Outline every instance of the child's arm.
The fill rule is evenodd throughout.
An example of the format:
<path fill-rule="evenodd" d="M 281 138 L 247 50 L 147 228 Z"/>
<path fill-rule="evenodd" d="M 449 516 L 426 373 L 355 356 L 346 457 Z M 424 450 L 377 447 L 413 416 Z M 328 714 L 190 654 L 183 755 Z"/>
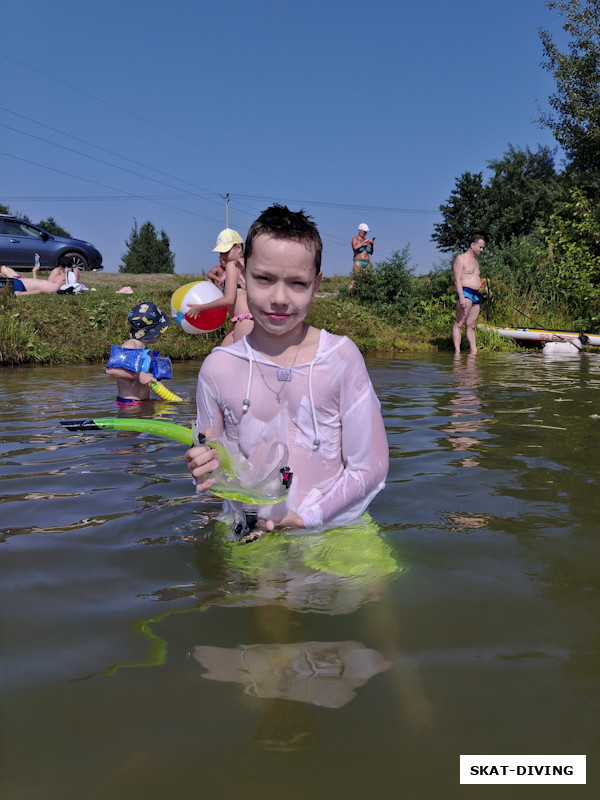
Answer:
<path fill-rule="evenodd" d="M 371 383 L 362 356 L 353 343 L 349 342 L 341 354 L 346 365 L 341 379 L 339 411 L 342 429 L 341 440 L 343 471 L 332 487 L 324 493 L 317 485 L 310 491 L 297 510 L 307 528 L 322 526 L 331 519 L 343 516 L 343 521 L 349 521 L 361 515 L 378 492 L 384 487 L 389 465 L 389 454 L 387 438 L 378 400 Z"/>
<path fill-rule="evenodd" d="M 223 435 L 224 425 L 221 411 L 215 399 L 206 389 L 206 385 L 202 379 L 201 375 L 210 359 L 210 354 L 202 366 L 198 379 L 196 399 L 198 411 L 196 420 L 197 430 L 203 433 L 205 437 L 213 440 Z M 185 455 L 186 465 L 196 485 L 196 492 L 201 493 L 208 490 L 214 481 L 208 475 L 218 467 L 217 452 L 206 445 L 189 448 Z M 207 409 L 206 420 L 200 418 L 200 407 Z M 206 423 L 207 418 L 211 421 Z"/>
<path fill-rule="evenodd" d="M 186 312 L 186 316 L 193 318 L 197 317 L 200 313 L 211 310 L 228 307 L 235 303 L 237 292 L 237 267 L 234 261 L 227 264 L 226 271 L 225 293 L 223 297 L 203 304 L 191 304 Z"/>
<path fill-rule="evenodd" d="M 222 279 L 223 271 L 220 266 L 216 266 L 212 268 L 206 274 L 206 278 L 220 288 L 222 287 Z"/>
<path fill-rule="evenodd" d="M 106 367 L 105 373 L 117 379 L 136 381 L 143 385 L 149 385 L 156 380 L 150 372 L 136 372 L 120 367 Z M 132 349 L 141 350 L 145 349 L 143 343 L 138 340 L 130 339 L 123 343 L 122 348 L 130 350 Z"/>
<path fill-rule="evenodd" d="M 136 381 L 143 385 L 149 385 L 156 380 L 151 373 L 143 372 L 136 373 L 122 368 L 111 367 L 106 369 L 105 372 L 109 375 L 117 379 Z"/>
<path fill-rule="evenodd" d="M 361 515 L 378 492 L 384 487 L 388 469 L 388 450 L 387 441 L 379 409 L 373 406 L 373 414 L 369 425 L 365 425 L 364 420 L 355 420 L 362 425 L 349 433 L 345 430 L 342 435 L 345 466 L 343 472 L 330 491 L 323 494 L 315 487 L 306 497 L 298 510 L 306 527 L 319 527 L 329 520 L 342 514 L 349 521 Z M 352 417 L 346 417 L 343 422 L 344 428 L 352 428 Z"/>

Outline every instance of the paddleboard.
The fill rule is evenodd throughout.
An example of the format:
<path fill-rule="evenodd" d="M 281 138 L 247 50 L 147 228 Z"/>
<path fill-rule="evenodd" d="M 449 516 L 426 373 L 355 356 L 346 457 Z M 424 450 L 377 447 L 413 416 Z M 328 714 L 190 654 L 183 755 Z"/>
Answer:
<path fill-rule="evenodd" d="M 492 326 L 481 323 L 476 326 L 482 330 L 486 330 L 500 335 L 520 341 L 535 341 L 544 343 L 549 342 L 568 342 L 579 337 L 581 332 L 575 331 L 549 330 L 543 329 L 502 327 Z M 600 346 L 600 334 L 588 333 L 583 333 L 588 339 L 585 345 Z"/>

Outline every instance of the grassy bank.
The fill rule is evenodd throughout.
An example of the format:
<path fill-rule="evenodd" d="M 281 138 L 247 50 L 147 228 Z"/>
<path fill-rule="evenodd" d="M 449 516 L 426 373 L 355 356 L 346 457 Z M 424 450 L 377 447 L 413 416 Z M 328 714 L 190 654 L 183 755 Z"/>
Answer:
<path fill-rule="evenodd" d="M 0 292 L 0 365 L 31 363 L 48 364 L 75 364 L 107 361 L 111 344 L 120 344 L 128 338 L 127 313 L 137 303 L 150 299 L 170 314 L 170 299 L 174 290 L 185 283 L 201 279 L 200 275 L 133 275 L 102 273 L 85 273 L 82 280 L 90 290 L 77 295 L 45 295 L 29 297 L 15 297 Z M 363 353 L 374 352 L 389 353 L 452 350 L 450 335 L 454 311 L 454 300 L 450 294 L 415 308 L 399 325 L 393 325 L 368 307 L 338 293 L 350 278 L 337 276 L 324 279 L 308 320 L 311 324 L 352 338 Z M 173 323 L 161 339 L 160 351 L 175 360 L 201 359 L 222 339 L 223 330 L 196 336 L 185 334 Z M 478 343 L 482 349 L 514 349 L 513 342 L 479 331 Z M 122 286 L 131 286 L 133 294 L 115 294 Z M 522 320 L 502 318 L 505 324 L 528 324 Z"/>

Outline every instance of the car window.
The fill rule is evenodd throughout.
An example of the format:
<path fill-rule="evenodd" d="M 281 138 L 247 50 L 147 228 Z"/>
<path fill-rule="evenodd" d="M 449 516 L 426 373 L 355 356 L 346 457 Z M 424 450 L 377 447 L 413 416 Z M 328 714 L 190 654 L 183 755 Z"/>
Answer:
<path fill-rule="evenodd" d="M 27 237 L 39 239 L 42 239 L 42 232 L 26 223 L 13 220 L 4 220 L 5 233 L 12 236 Z"/>

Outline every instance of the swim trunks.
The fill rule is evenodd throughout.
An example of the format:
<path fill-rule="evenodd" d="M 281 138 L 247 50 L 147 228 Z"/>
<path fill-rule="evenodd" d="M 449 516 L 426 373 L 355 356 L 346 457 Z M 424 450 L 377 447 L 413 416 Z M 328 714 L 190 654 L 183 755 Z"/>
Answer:
<path fill-rule="evenodd" d="M 116 399 L 116 404 L 121 407 L 124 406 L 129 407 L 133 405 L 137 405 L 145 402 L 144 400 L 129 398 L 118 397 Z"/>
<path fill-rule="evenodd" d="M 480 304 L 480 296 L 478 291 L 468 287 L 462 287 L 464 298 L 471 300 L 473 304 Z M 455 297 L 458 301 L 458 292 Z"/>
<path fill-rule="evenodd" d="M 14 291 L 24 292 L 27 291 L 25 286 L 19 278 L 15 277 L 13 279 L 13 285 Z"/>

